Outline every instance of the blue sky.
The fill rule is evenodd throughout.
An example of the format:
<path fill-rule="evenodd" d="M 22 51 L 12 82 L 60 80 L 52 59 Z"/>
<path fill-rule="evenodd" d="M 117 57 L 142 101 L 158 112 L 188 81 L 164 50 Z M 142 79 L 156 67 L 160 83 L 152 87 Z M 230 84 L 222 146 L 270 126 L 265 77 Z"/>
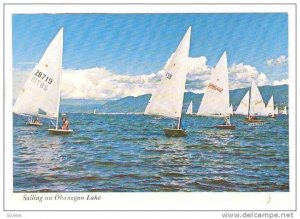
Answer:
<path fill-rule="evenodd" d="M 258 72 L 264 72 L 270 81 L 287 79 L 288 65 L 268 65 L 266 60 L 275 59 L 281 56 L 288 57 L 288 15 L 281 13 L 270 13 L 268 14 L 56 14 L 51 14 L 19 14 L 13 15 L 13 68 L 21 70 L 32 68 L 38 61 L 49 44 L 60 28 L 64 26 L 64 45 L 63 68 L 68 69 L 87 69 L 97 67 L 103 67 L 121 75 L 137 75 L 155 73 L 161 69 L 177 46 L 188 27 L 192 25 L 192 35 L 190 53 L 191 57 L 206 56 L 208 66 L 214 66 L 223 52 L 227 51 L 229 66 L 241 63 L 255 67 Z"/>

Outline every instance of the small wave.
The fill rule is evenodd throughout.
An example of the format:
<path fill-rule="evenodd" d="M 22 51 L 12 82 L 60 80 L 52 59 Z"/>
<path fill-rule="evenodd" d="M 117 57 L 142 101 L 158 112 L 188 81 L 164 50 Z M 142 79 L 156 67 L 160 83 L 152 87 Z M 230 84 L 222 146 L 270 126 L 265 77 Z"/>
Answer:
<path fill-rule="evenodd" d="M 113 178 L 122 179 L 125 178 L 137 178 L 138 179 L 143 178 L 143 176 L 136 174 L 132 174 L 128 173 L 130 174 L 117 174 L 110 177 Z"/>
<path fill-rule="evenodd" d="M 115 163 L 108 161 L 94 161 L 93 164 L 99 167 L 113 167 L 117 166 L 116 163 Z"/>
<path fill-rule="evenodd" d="M 216 178 L 214 179 L 209 179 L 208 182 L 212 184 L 218 185 L 231 186 L 234 184 L 224 179 L 220 178 Z"/>
<path fill-rule="evenodd" d="M 89 189 L 88 188 L 88 192 L 103 192 L 103 189 L 93 188 Z"/>
<path fill-rule="evenodd" d="M 14 193 L 43 193 L 41 192 L 45 193 L 58 192 L 61 192 L 58 190 L 54 190 L 46 188 L 42 189 L 34 190 L 24 190 L 14 191 Z"/>
<path fill-rule="evenodd" d="M 168 172 L 166 173 L 162 173 L 163 176 L 172 177 L 182 177 L 186 176 L 186 175 L 182 173 L 172 172 Z"/>
<path fill-rule="evenodd" d="M 51 175 L 53 174 L 44 176 L 44 179 L 51 181 L 56 180 L 61 176 L 57 175 Z"/>
<path fill-rule="evenodd" d="M 128 138 L 124 137 L 119 139 L 122 141 L 133 141 L 135 139 L 131 138 Z"/>
<path fill-rule="evenodd" d="M 60 167 L 52 167 L 54 168 L 50 168 L 49 170 L 54 171 L 58 170 L 62 170 L 64 168 Z"/>
<path fill-rule="evenodd" d="M 88 176 L 76 177 L 63 179 L 62 181 L 68 182 L 72 182 L 87 181 L 99 181 L 104 180 L 104 178 L 97 176 L 90 176 L 92 175 Z"/>

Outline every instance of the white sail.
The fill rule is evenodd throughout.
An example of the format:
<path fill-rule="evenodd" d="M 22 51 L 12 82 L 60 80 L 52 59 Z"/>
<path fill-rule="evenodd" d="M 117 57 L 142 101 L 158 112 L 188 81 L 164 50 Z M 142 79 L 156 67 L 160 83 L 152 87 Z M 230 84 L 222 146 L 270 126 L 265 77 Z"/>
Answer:
<path fill-rule="evenodd" d="M 252 83 L 250 97 L 250 101 L 249 114 L 255 116 L 253 115 L 262 116 L 266 116 L 267 114 L 265 108 L 265 104 L 263 100 L 260 92 L 254 81 Z"/>
<path fill-rule="evenodd" d="M 274 113 L 276 115 L 280 114 L 279 113 L 278 107 L 276 107 Z"/>
<path fill-rule="evenodd" d="M 13 107 L 13 111 L 17 114 L 30 115 L 39 115 L 43 117 L 52 118 L 57 118 L 58 116 L 60 100 L 60 87 L 62 64 L 63 42 L 63 29 L 62 27 L 55 37 L 49 45 L 44 54 L 40 60 L 31 73 L 19 95 Z"/>
<path fill-rule="evenodd" d="M 266 110 L 266 114 L 269 115 L 275 115 L 274 104 L 273 95 L 268 102 L 268 103 L 265 110 Z"/>
<path fill-rule="evenodd" d="M 190 114 L 189 115 L 193 114 L 193 102 L 191 101 L 186 112 L 186 114 Z"/>
<path fill-rule="evenodd" d="M 287 107 L 285 105 L 283 112 L 282 113 L 283 115 L 287 115 Z"/>
<path fill-rule="evenodd" d="M 227 58 L 225 51 L 216 66 L 212 71 L 211 77 L 207 86 L 197 114 L 198 115 L 205 116 L 224 115 L 229 114 L 230 108 L 229 110 L 230 105 L 229 100 L 229 83 L 228 79 Z"/>
<path fill-rule="evenodd" d="M 229 108 L 229 114 L 232 115 L 234 114 L 232 103 Z"/>
<path fill-rule="evenodd" d="M 179 118 L 181 117 L 183 101 L 185 88 L 187 69 L 187 63 L 189 55 L 190 42 L 191 30 L 190 26 L 174 54 L 172 55 L 170 60 L 165 67 L 164 74 L 156 91 L 152 95 L 146 108 L 144 114 L 147 115 L 157 115 L 172 118 Z"/>
<path fill-rule="evenodd" d="M 248 115 L 249 105 L 249 91 L 247 91 L 247 92 L 241 101 L 238 107 L 235 112 L 235 114 L 244 115 Z"/>

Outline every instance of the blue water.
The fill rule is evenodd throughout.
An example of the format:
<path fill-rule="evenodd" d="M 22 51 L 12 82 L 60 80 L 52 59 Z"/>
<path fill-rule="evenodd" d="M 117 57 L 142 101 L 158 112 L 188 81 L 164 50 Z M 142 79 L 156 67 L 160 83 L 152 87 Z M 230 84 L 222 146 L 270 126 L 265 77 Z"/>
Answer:
<path fill-rule="evenodd" d="M 48 122 L 44 120 L 44 126 L 38 128 L 25 126 L 26 118 L 19 116 L 14 116 L 14 163 L 14 192 L 31 192 L 35 191 L 54 192 L 153 192 L 182 191 L 186 192 L 205 191 L 233 191 L 248 192 L 271 191 L 289 191 L 289 170 L 288 119 L 285 115 L 275 119 L 267 118 L 265 124 L 248 124 L 243 122 L 243 117 L 236 116 L 232 117 L 232 123 L 236 125 L 236 130 L 222 130 L 211 128 L 215 125 L 222 123 L 222 119 L 201 117 L 184 116 L 183 121 L 184 125 L 187 129 L 188 136 L 183 138 L 169 138 L 163 135 L 163 128 L 170 127 L 173 121 L 168 119 L 162 119 L 140 115 L 101 115 L 70 113 L 68 115 L 74 134 L 69 136 L 51 136 L 47 134 Z"/>

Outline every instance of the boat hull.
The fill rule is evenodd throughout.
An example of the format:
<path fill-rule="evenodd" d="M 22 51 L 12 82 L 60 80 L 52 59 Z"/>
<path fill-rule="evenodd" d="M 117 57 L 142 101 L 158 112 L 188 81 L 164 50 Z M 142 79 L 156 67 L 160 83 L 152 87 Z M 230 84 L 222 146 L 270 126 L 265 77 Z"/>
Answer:
<path fill-rule="evenodd" d="M 187 136 L 187 135 L 186 131 L 185 131 L 181 129 L 163 129 L 166 136 L 169 137 L 183 137 Z"/>
<path fill-rule="evenodd" d="M 48 129 L 48 133 L 51 135 L 68 135 L 73 133 L 73 130 L 71 129 L 67 130 L 57 129 Z"/>
<path fill-rule="evenodd" d="M 247 118 L 246 117 L 244 121 L 248 123 L 264 123 L 264 120 L 252 119 L 250 120 Z"/>
<path fill-rule="evenodd" d="M 28 126 L 37 126 L 38 127 L 44 125 L 42 123 L 38 123 L 28 122 L 25 124 Z"/>
<path fill-rule="evenodd" d="M 227 129 L 234 130 L 235 129 L 235 125 L 216 125 L 215 128 L 222 129 Z"/>

